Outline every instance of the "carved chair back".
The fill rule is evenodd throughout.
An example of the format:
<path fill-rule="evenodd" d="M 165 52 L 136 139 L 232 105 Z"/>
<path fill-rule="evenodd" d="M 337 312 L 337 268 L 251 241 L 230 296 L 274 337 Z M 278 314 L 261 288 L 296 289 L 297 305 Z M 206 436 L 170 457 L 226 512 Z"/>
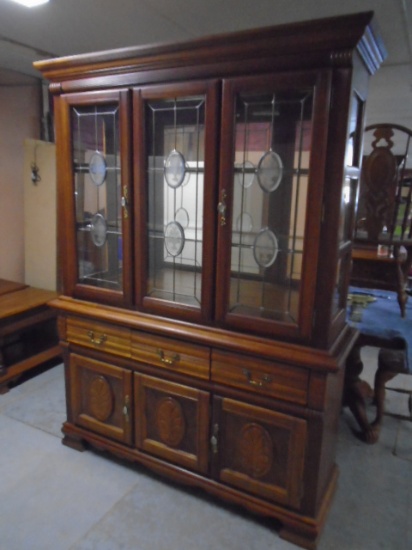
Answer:
<path fill-rule="evenodd" d="M 411 146 L 412 130 L 398 124 L 373 124 L 365 128 L 364 139 L 364 152 L 357 208 L 355 234 L 355 241 L 373 244 L 402 245 L 412 245 L 412 158 L 408 157 Z"/>

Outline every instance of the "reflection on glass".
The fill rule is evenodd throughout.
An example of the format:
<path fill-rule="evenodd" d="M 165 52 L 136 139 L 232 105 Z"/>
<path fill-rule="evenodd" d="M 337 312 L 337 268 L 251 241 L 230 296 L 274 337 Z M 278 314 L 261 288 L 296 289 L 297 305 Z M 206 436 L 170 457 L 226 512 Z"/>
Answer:
<path fill-rule="evenodd" d="M 235 178 L 238 183 L 245 188 L 249 188 L 253 184 L 255 177 L 256 171 L 255 167 L 252 162 L 248 161 L 243 162 L 245 163 L 239 165 L 235 165 Z"/>
<path fill-rule="evenodd" d="M 347 279 L 346 281 L 347 274 L 350 270 L 351 257 L 351 253 L 350 249 L 338 259 L 336 278 L 335 287 L 333 296 L 332 307 L 332 315 L 336 315 L 340 311 L 343 309 L 346 309 L 346 299 Z"/>
<path fill-rule="evenodd" d="M 97 106 L 74 106 L 71 111 L 71 118 L 73 142 L 73 165 L 75 189 L 78 277 L 80 283 L 102 288 L 117 290 L 122 290 L 122 247 L 120 146 L 119 133 L 119 112 L 117 103 Z"/>
<path fill-rule="evenodd" d="M 350 178 L 345 178 L 342 189 L 340 208 L 339 240 L 340 243 L 344 243 L 352 238 L 352 233 L 351 220 L 354 198 L 353 196 L 355 191 L 354 185 Z"/>
<path fill-rule="evenodd" d="M 230 312 L 246 315 L 295 323 L 298 316 L 304 240 L 312 118 L 312 89 L 298 91 L 289 90 L 272 94 L 240 94 L 236 99 L 234 177 L 232 215 Z"/>
<path fill-rule="evenodd" d="M 204 97 L 184 97 L 175 99 L 151 100 L 146 102 L 147 157 L 148 205 L 148 268 L 149 274 L 147 292 L 149 296 L 196 307 L 200 307 L 203 240 L 203 186 L 204 164 L 204 129 L 205 101 Z"/>

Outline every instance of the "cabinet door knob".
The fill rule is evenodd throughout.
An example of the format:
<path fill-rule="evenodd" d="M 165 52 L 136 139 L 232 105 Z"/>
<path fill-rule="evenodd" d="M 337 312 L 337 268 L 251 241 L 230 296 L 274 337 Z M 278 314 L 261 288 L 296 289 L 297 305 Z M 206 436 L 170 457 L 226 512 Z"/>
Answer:
<path fill-rule="evenodd" d="M 262 387 L 272 382 L 272 378 L 268 375 L 264 374 L 260 380 L 256 380 L 252 378 L 252 375 L 250 371 L 246 369 L 243 369 L 243 373 L 246 377 L 249 384 L 256 387 Z"/>
<path fill-rule="evenodd" d="M 160 358 L 161 362 L 165 364 L 170 366 L 174 364 L 180 360 L 180 358 L 179 354 L 174 354 L 170 357 L 166 357 L 162 349 L 157 349 L 157 352 Z"/>
<path fill-rule="evenodd" d="M 123 409 L 123 416 L 125 417 L 125 421 L 128 422 L 129 422 L 130 418 L 130 397 L 127 395 L 126 394 Z"/>
<path fill-rule="evenodd" d="M 123 188 L 123 195 L 121 198 L 121 203 L 123 210 L 125 220 L 126 219 L 128 218 L 128 204 L 129 206 L 128 197 L 128 190 L 127 185 L 124 185 Z"/>
<path fill-rule="evenodd" d="M 226 191 L 224 188 L 221 193 L 221 200 L 218 204 L 217 209 L 220 216 L 220 225 L 225 227 L 226 223 L 226 211 L 227 207 L 226 200 L 227 196 Z"/>
<path fill-rule="evenodd" d="M 210 441 L 212 451 L 213 455 L 218 453 L 218 439 L 219 425 L 214 423 L 212 431 L 212 435 Z"/>
<path fill-rule="evenodd" d="M 87 333 L 89 337 L 91 343 L 98 346 L 102 345 L 106 342 L 107 338 L 106 334 L 103 333 L 102 335 L 96 337 L 93 330 L 92 332 L 91 330 Z"/>

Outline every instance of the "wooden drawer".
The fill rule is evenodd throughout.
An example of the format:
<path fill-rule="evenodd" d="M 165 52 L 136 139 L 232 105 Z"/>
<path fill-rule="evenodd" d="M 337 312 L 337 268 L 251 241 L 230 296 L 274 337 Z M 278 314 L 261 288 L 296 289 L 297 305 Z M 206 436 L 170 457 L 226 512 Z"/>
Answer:
<path fill-rule="evenodd" d="M 78 318 L 68 318 L 66 336 L 69 342 L 110 353 L 118 356 L 131 357 L 131 343 L 130 330 L 128 329 Z"/>
<path fill-rule="evenodd" d="M 294 402 L 302 405 L 307 403 L 307 397 L 309 378 L 309 372 L 305 369 L 284 364 L 216 350 L 212 350 L 212 359 L 211 378 L 214 382 L 256 392 L 280 399 Z"/>
<path fill-rule="evenodd" d="M 210 352 L 209 348 L 186 343 L 180 341 L 139 332 L 132 332 L 132 358 L 148 364 L 167 369 L 174 372 L 183 373 L 195 377 L 205 379 L 209 379 L 210 362 Z"/>

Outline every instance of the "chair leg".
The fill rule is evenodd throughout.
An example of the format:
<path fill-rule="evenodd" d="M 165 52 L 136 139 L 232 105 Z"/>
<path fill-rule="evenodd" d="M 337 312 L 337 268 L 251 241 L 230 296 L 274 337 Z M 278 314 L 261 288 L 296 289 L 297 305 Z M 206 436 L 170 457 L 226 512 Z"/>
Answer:
<path fill-rule="evenodd" d="M 369 442 L 375 443 L 378 440 L 384 414 L 385 390 L 385 385 L 398 374 L 405 373 L 407 369 L 405 351 L 401 350 L 381 349 L 378 356 L 378 368 L 375 375 L 374 390 L 375 394 L 374 396 L 376 407 L 376 416 L 374 421 L 371 426 L 372 430 L 371 438 L 375 440 Z"/>
<path fill-rule="evenodd" d="M 382 422 L 384 413 L 385 389 L 385 384 L 395 377 L 398 373 L 388 370 L 384 364 L 383 366 L 379 367 L 375 375 L 374 392 L 374 398 L 376 406 L 376 416 L 372 426 L 379 432 Z"/>

